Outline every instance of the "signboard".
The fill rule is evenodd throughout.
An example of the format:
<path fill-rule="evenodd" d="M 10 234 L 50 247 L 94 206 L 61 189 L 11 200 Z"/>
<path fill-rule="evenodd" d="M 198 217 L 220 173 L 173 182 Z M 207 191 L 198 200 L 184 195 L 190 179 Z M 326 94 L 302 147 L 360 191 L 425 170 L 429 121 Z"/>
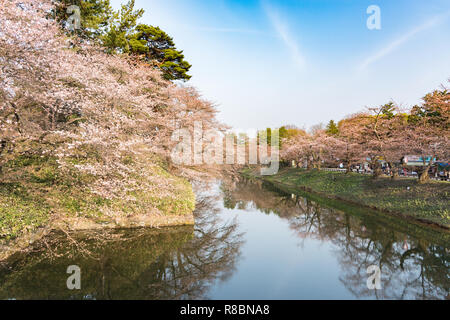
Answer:
<path fill-rule="evenodd" d="M 404 157 L 403 161 L 406 165 L 413 166 L 424 166 L 424 164 L 423 157 L 414 155 L 409 155 Z M 436 159 L 435 157 L 432 161 L 431 159 L 431 156 L 429 156 L 425 158 L 425 165 L 430 165 L 430 160 L 432 164 L 434 161 L 435 163 Z"/>

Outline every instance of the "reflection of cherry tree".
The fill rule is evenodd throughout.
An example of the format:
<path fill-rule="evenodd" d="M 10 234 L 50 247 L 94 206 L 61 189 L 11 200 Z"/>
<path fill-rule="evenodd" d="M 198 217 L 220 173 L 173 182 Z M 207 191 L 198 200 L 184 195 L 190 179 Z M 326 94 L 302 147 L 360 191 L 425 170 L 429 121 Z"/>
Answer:
<path fill-rule="evenodd" d="M 215 198 L 204 196 L 198 199 L 195 227 L 190 226 L 159 229 L 142 229 L 92 233 L 56 235 L 36 244 L 30 253 L 22 257 L 16 256 L 0 265 L 0 299 L 12 298 L 25 299 L 65 299 L 192 299 L 207 298 L 208 290 L 212 283 L 229 278 L 239 256 L 243 237 L 237 231 L 236 220 L 226 223 L 219 221 Z M 66 267 L 73 264 L 79 265 L 82 271 L 82 289 L 74 293 L 66 288 Z M 30 279 L 38 285 L 30 285 Z"/>
<path fill-rule="evenodd" d="M 357 239 L 350 241 L 344 249 L 338 252 L 338 257 L 343 269 L 341 280 L 349 290 L 359 297 L 369 297 L 373 295 L 377 298 L 390 299 L 437 299 L 446 297 L 449 291 L 448 268 L 449 257 L 444 247 L 431 244 L 425 244 L 410 237 L 407 241 L 415 248 L 405 251 L 400 241 L 396 242 L 392 241 L 375 241 L 371 239 Z M 367 288 L 366 283 L 367 276 L 366 269 L 371 265 L 378 265 L 381 271 L 382 289 L 378 291 L 372 291 Z"/>
<path fill-rule="evenodd" d="M 225 280 L 233 273 L 235 263 L 240 253 L 241 235 L 237 233 L 237 225 L 236 220 L 224 225 L 216 213 L 215 200 L 214 196 L 203 196 L 198 202 L 195 214 L 196 222 L 193 239 L 174 252 L 164 257 L 160 264 L 159 273 L 152 273 L 156 277 L 152 282 L 151 286 L 154 297 L 164 299 L 197 299 L 206 297 L 209 285 L 217 280 Z"/>
<path fill-rule="evenodd" d="M 299 195 L 287 194 L 269 186 L 262 186 L 260 182 L 256 183 L 246 180 L 231 189 L 223 186 L 227 203 L 238 203 L 242 206 L 255 208 L 267 213 L 274 213 L 288 220 L 290 227 L 301 239 L 312 238 L 332 243 L 338 260 L 342 269 L 340 280 L 357 298 L 394 299 L 441 299 L 448 296 L 450 287 L 449 274 L 450 255 L 446 245 L 448 237 L 423 228 L 405 224 L 398 220 L 385 217 L 381 218 L 369 210 L 348 206 L 338 202 L 331 204 L 343 210 L 333 209 Z M 367 289 L 367 268 L 372 265 L 379 266 L 381 273 L 382 289 L 377 291 Z M 414 234 L 420 234 L 420 240 L 416 238 Z"/>

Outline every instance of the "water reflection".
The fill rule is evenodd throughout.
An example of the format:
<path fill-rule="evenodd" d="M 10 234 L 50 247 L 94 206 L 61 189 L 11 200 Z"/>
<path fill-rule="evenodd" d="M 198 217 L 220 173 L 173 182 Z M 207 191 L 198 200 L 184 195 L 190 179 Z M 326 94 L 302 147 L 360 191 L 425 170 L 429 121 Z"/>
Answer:
<path fill-rule="evenodd" d="M 340 264 L 340 282 L 357 298 L 400 299 L 442 299 L 449 298 L 450 281 L 449 276 L 449 235 L 434 231 L 430 229 L 412 225 L 391 217 L 383 216 L 379 213 L 333 201 L 325 200 L 304 194 L 295 194 L 277 189 L 259 181 L 242 180 L 221 185 L 224 196 L 224 206 L 230 209 L 256 209 L 267 214 L 275 213 L 281 218 L 286 220 L 302 245 L 305 240 L 311 238 L 332 243 L 334 252 Z M 366 282 L 368 275 L 365 270 L 371 265 L 377 265 L 381 268 L 382 290 L 368 290 Z"/>
<path fill-rule="evenodd" d="M 198 198 L 195 226 L 155 229 L 145 229 L 68 234 L 58 232 L 34 245 L 29 252 L 15 255 L 0 265 L 0 299 L 199 299 L 210 298 L 237 299 L 359 298 L 394 299 L 444 299 L 449 297 L 449 253 L 450 235 L 354 206 L 305 194 L 282 191 L 264 183 L 245 180 L 237 180 L 221 184 L 211 192 L 202 192 Z M 67 290 L 67 268 L 70 264 L 81 267 L 81 290 Z M 378 265 L 381 270 L 382 290 L 367 289 L 367 266 Z"/>
<path fill-rule="evenodd" d="M 206 195 L 200 198 L 196 212 L 196 226 L 155 229 L 145 229 L 96 233 L 91 232 L 74 234 L 56 233 L 35 245 L 29 253 L 15 255 L 0 265 L 0 299 L 194 299 L 207 298 L 208 289 L 213 282 L 227 279 L 234 268 L 242 242 L 242 235 L 238 233 L 236 220 L 226 223 L 218 221 L 216 199 Z M 81 290 L 68 290 L 66 286 L 67 275 L 66 270 L 69 265 L 78 265 L 81 269 Z"/>

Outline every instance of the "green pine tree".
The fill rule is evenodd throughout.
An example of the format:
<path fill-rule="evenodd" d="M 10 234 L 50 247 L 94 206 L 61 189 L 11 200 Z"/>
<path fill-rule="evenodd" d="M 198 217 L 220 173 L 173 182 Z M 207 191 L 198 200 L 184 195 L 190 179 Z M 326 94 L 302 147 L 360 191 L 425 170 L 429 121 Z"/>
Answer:
<path fill-rule="evenodd" d="M 62 27 L 66 30 L 66 22 L 73 13 L 68 13 L 67 10 L 70 6 L 74 5 L 80 7 L 80 20 L 81 24 L 80 29 L 74 30 L 73 32 L 82 38 L 96 39 L 103 33 L 104 28 L 106 28 L 113 12 L 113 11 L 110 5 L 110 0 L 55 0 L 55 6 L 52 12 L 53 17 L 59 22 Z"/>
<path fill-rule="evenodd" d="M 135 54 L 144 56 L 147 61 L 156 60 L 159 67 L 163 72 L 165 78 L 169 80 L 188 80 L 192 77 L 187 74 L 191 66 L 184 58 L 183 51 L 177 49 L 172 37 L 158 27 L 156 27 L 144 24 L 141 24 L 136 27 L 136 33 L 130 38 L 130 51 Z"/>
<path fill-rule="evenodd" d="M 121 9 L 118 11 L 114 11 L 108 24 L 108 30 L 101 38 L 103 44 L 109 53 L 130 53 L 130 39 L 133 35 L 135 31 L 138 19 L 142 17 L 144 10 L 140 9 L 134 10 L 135 0 L 130 0 L 125 5 L 121 5 Z"/>
<path fill-rule="evenodd" d="M 132 54 L 144 57 L 146 61 L 152 64 L 156 64 L 163 73 L 164 77 L 169 80 L 188 80 L 192 77 L 187 73 L 192 66 L 185 59 L 182 51 L 177 49 L 172 37 L 158 27 L 142 24 L 138 25 L 138 21 L 144 13 L 144 9 L 135 9 L 135 0 L 129 0 L 126 4 L 121 5 L 121 9 L 116 11 L 111 8 L 110 4 L 110 0 L 56 0 L 55 9 L 53 13 L 57 20 L 64 26 L 70 15 L 66 9 L 73 4 L 80 8 L 81 22 L 81 28 L 74 31 L 78 36 L 95 40 L 99 40 L 108 53 L 117 54 Z"/>
<path fill-rule="evenodd" d="M 339 131 L 338 127 L 334 121 L 335 120 L 330 120 L 326 128 L 326 133 L 329 135 L 336 135 L 340 132 Z"/>

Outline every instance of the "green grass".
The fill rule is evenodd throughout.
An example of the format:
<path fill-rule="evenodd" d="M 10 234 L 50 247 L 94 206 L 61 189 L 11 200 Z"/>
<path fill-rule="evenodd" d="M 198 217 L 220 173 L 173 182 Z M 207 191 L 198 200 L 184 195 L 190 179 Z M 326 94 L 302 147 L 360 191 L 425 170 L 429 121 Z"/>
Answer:
<path fill-rule="evenodd" d="M 8 239 L 16 237 L 23 232 L 27 230 L 31 230 L 44 225 L 47 223 L 50 216 L 50 209 L 40 197 L 36 197 L 34 193 L 30 193 L 20 184 L 0 183 L 0 238 L 4 238 Z"/>
<path fill-rule="evenodd" d="M 150 192 L 144 188 L 128 192 L 131 199 L 124 199 L 120 197 L 109 199 L 92 192 L 91 185 L 96 182 L 96 176 L 81 172 L 71 165 L 83 163 L 95 163 L 99 157 L 90 149 L 85 147 L 78 157 L 66 159 L 70 169 L 61 170 L 55 158 L 48 157 L 20 155 L 9 161 L 4 165 L 0 179 L 0 241 L 14 239 L 29 231 L 33 231 L 40 227 L 46 226 L 54 219 L 64 219 L 68 217 L 76 217 L 87 218 L 98 223 L 102 223 L 112 220 L 111 216 L 107 216 L 103 212 L 114 213 L 114 217 L 127 217 L 131 215 L 140 215 L 155 214 L 157 209 L 162 215 L 182 215 L 191 214 L 195 206 L 195 196 L 190 185 L 186 180 L 174 176 L 165 169 L 159 165 L 158 159 L 146 158 L 146 162 L 140 164 L 142 168 L 142 172 L 133 176 L 133 180 L 144 185 L 148 178 L 158 176 L 169 181 L 167 187 L 171 190 L 165 197 L 155 192 Z M 137 160 L 126 154 L 123 158 L 123 164 L 138 165 Z M 123 180 L 123 188 L 129 188 L 128 182 Z"/>
<path fill-rule="evenodd" d="M 418 184 L 416 179 L 410 178 L 402 178 L 394 180 L 388 177 L 382 177 L 375 180 L 370 176 L 353 173 L 347 174 L 314 170 L 309 171 L 302 169 L 289 168 L 281 170 L 277 175 L 263 177 L 263 179 L 273 183 L 301 189 L 306 189 L 326 196 L 337 197 L 341 199 L 387 211 L 400 213 L 418 219 L 425 220 L 449 227 L 450 223 L 450 182 L 433 181 L 423 184 Z M 244 169 L 243 175 L 255 175 L 252 169 Z"/>

